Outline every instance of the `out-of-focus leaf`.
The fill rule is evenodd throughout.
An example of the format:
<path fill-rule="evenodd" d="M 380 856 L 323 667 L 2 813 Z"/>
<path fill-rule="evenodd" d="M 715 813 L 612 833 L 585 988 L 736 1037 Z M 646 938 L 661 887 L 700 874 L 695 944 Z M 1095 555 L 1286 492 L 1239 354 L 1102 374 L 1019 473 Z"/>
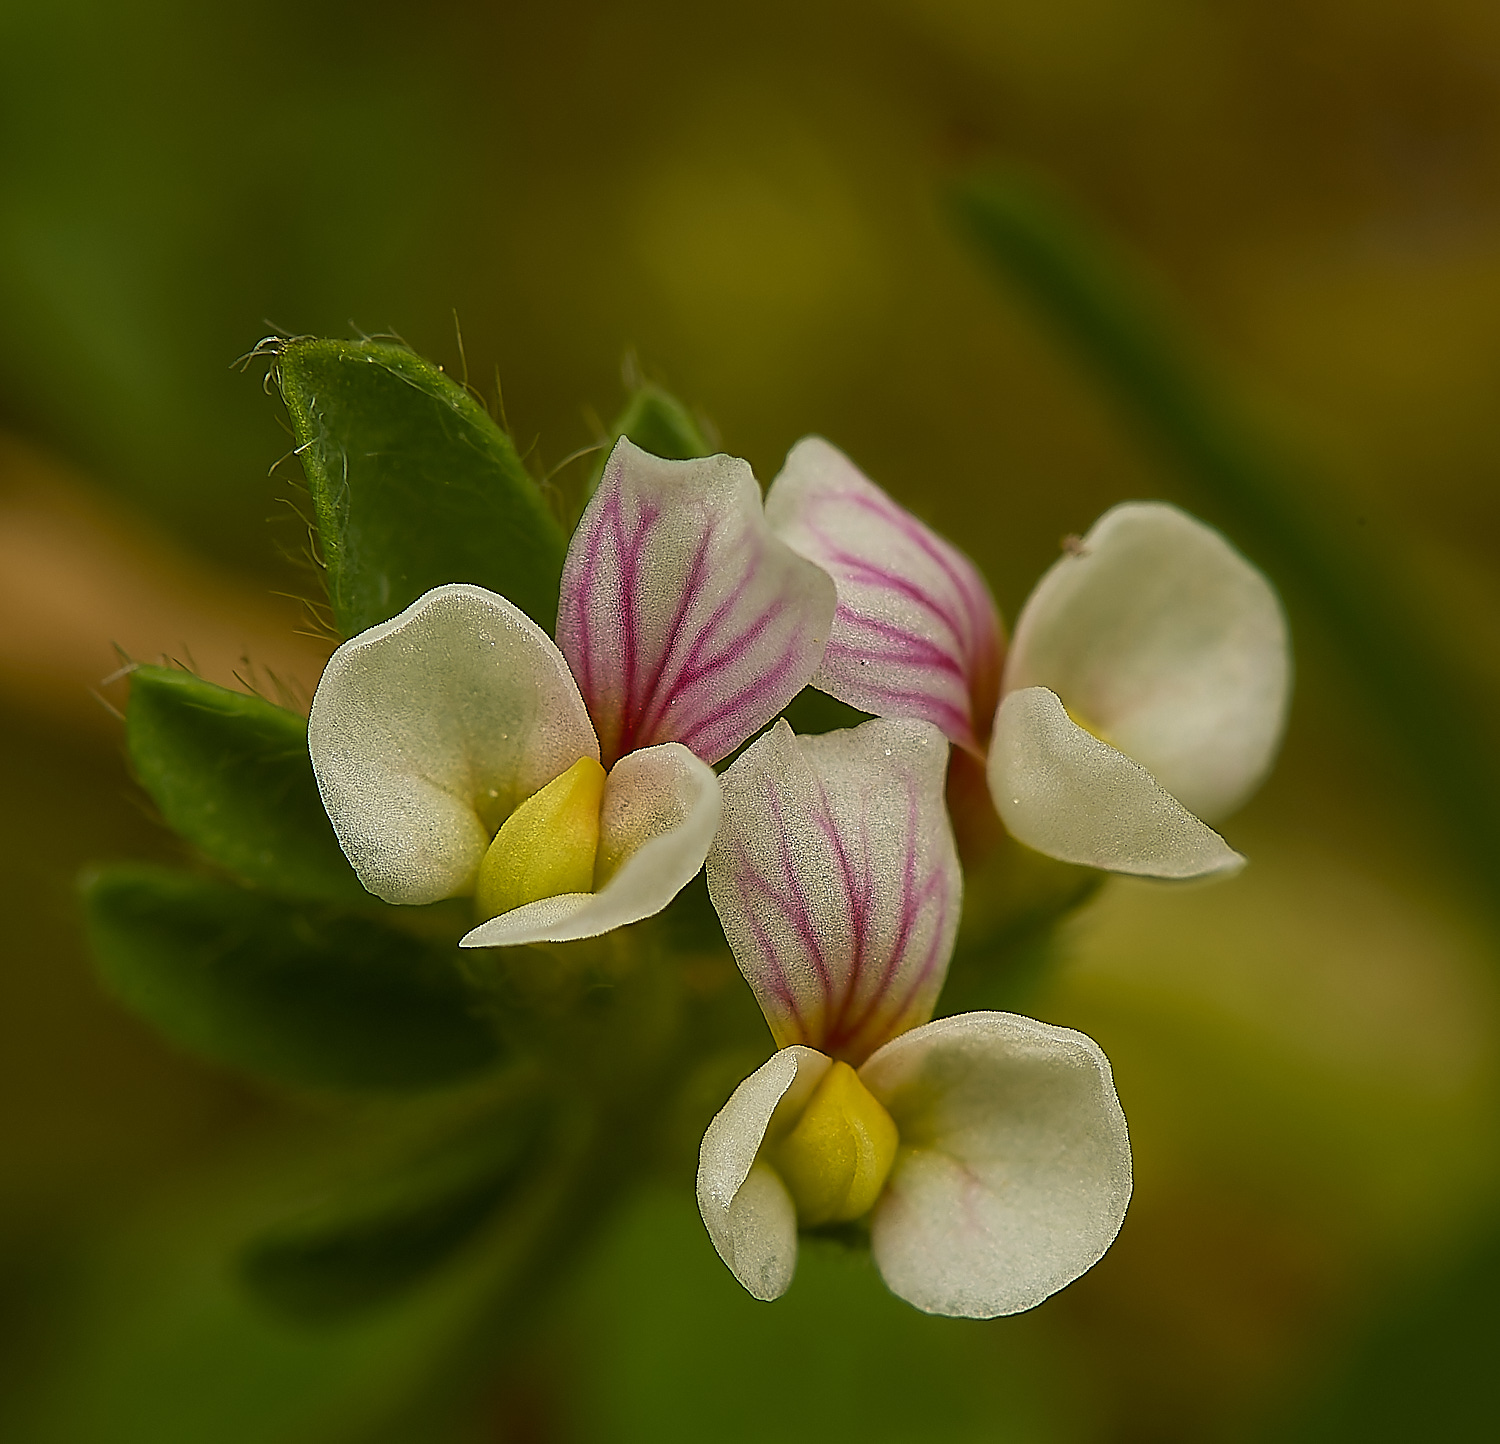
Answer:
<path fill-rule="evenodd" d="M 1457 856 L 1476 876 L 1488 905 L 1500 898 L 1500 773 L 1485 707 L 1470 680 L 1450 666 L 1417 621 L 1418 610 L 1402 598 L 1407 589 L 1351 538 L 1335 507 L 1319 508 L 1316 498 L 1328 489 L 1281 454 L 1234 402 L 1137 272 L 1097 229 L 1032 177 L 1004 172 L 977 175 L 954 193 L 960 217 L 979 247 L 1072 343 L 1153 441 L 1196 482 L 1212 510 L 1289 595 L 1315 615 L 1395 745 L 1395 752 L 1448 816 Z"/>
<path fill-rule="evenodd" d="M 346 637 L 393 616 L 434 586 L 456 582 L 476 583 L 507 597 L 549 631 L 554 625 L 565 538 L 508 437 L 466 390 L 430 363 L 389 342 L 313 340 L 287 342 L 278 356 L 277 373 L 311 492 L 334 619 Z"/>
<path fill-rule="evenodd" d="M 1401 1444 L 1414 1439 L 1449 1440 L 1481 1439 L 1495 1429 L 1497 1416 L 1496 1358 L 1500 1355 L 1500 1325 L 1494 1303 L 1500 1284 L 1500 1233 L 1492 1229 L 1424 1281 L 1408 1281 L 1382 1301 L 1342 1359 L 1320 1379 L 1311 1396 L 1286 1407 L 1237 1438 L 1279 1444 Z"/>
<path fill-rule="evenodd" d="M 117 1218 L 70 1272 L 65 1298 L 55 1300 L 44 1332 L 48 1353 L 0 1404 L 0 1439 L 30 1444 L 366 1444 L 400 1419 L 406 1426 L 394 1439 L 446 1440 L 444 1408 L 453 1391 L 451 1372 L 505 1277 L 505 1261 L 481 1257 L 443 1275 L 396 1306 L 352 1319 L 339 1329 L 293 1326 L 251 1297 L 225 1261 L 292 1186 L 327 1174 L 323 1165 L 290 1158 L 285 1134 L 248 1156 L 216 1158 L 215 1166 L 156 1194 L 150 1210 L 132 1210 L 128 1222 Z M 324 1129 L 314 1146 L 336 1149 L 341 1145 Z"/>
<path fill-rule="evenodd" d="M 268 1231 L 247 1246 L 239 1261 L 242 1278 L 255 1294 L 279 1312 L 305 1322 L 339 1322 L 400 1297 L 460 1251 L 524 1182 L 545 1130 L 546 1110 L 528 1097 L 377 1177 L 369 1178 Z"/>
<path fill-rule="evenodd" d="M 964 907 L 953 958 L 939 1006 L 941 1014 L 996 1008 L 1023 1011 L 1031 991 L 1041 982 L 1053 958 L 1057 928 L 1098 893 L 1105 874 L 1047 858 L 1000 832 L 985 857 L 966 869 Z"/>
<path fill-rule="evenodd" d="M 341 851 L 319 797 L 309 758 L 305 718 L 256 697 L 224 689 L 181 671 L 143 665 L 133 671 L 125 728 L 133 768 L 168 823 L 206 856 L 247 881 L 289 896 L 358 902 L 370 900 Z"/>
<path fill-rule="evenodd" d="M 699 1437 L 708 1418 L 716 1444 L 765 1444 L 769 1439 L 826 1444 L 975 1444 L 1072 1444 L 1105 1436 L 1096 1420 L 1087 1358 L 1043 1309 L 987 1326 L 921 1314 L 887 1292 L 866 1250 L 852 1250 L 823 1236 L 802 1237 L 794 1287 L 771 1307 L 749 1297 L 706 1243 L 688 1189 L 652 1187 L 639 1191 L 601 1248 L 594 1268 L 582 1274 L 562 1302 L 565 1337 L 582 1339 L 580 1368 L 569 1392 L 577 1438 L 621 1444 L 651 1444 Z M 731 1359 L 744 1379 L 775 1380 L 774 1397 L 761 1408 L 725 1408 L 724 1364 Z"/>
<path fill-rule="evenodd" d="M 659 916 L 659 926 L 669 951 L 676 953 L 718 952 L 727 950 L 727 942 L 708 893 L 705 873 L 701 870 L 676 896 Z"/>
<path fill-rule="evenodd" d="M 664 389 L 647 382 L 635 390 L 612 426 L 611 444 L 623 436 L 651 454 L 668 459 L 690 459 L 708 455 L 712 449 L 699 424 L 687 407 Z M 606 450 L 595 466 L 588 482 L 589 495 L 596 489 L 608 454 Z"/>
<path fill-rule="evenodd" d="M 268 1079 L 300 1085 L 353 1090 L 422 1089 L 454 1080 L 495 1062 L 499 1049 L 491 1029 L 473 1012 L 473 996 L 462 984 L 447 948 L 327 905 L 295 904 L 167 869 L 131 865 L 100 871 L 85 879 L 83 897 L 88 932 L 103 979 L 121 1001 L 184 1048 Z"/>

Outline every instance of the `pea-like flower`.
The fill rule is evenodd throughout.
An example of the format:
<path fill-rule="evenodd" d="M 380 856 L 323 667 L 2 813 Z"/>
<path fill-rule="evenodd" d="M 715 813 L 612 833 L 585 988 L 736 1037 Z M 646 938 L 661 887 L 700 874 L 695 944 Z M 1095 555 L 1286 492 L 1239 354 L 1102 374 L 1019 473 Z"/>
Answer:
<path fill-rule="evenodd" d="M 727 455 L 692 461 L 662 461 L 621 440 L 570 543 L 561 582 L 557 643 L 508 600 L 471 584 L 443 585 L 336 649 L 319 683 L 309 718 L 309 747 L 320 793 L 342 848 L 366 889 L 392 904 L 422 904 L 474 893 L 481 921 L 463 945 L 492 946 L 591 937 L 660 911 L 701 868 L 720 816 L 720 790 L 712 767 L 775 716 L 812 676 L 826 641 L 836 598 L 829 577 L 770 533 L 750 466 Z"/>
<path fill-rule="evenodd" d="M 1291 679 L 1285 618 L 1269 582 L 1216 532 L 1168 504 L 1131 502 L 1111 508 L 1041 579 L 1023 608 L 1001 673 L 1001 627 L 995 607 L 973 563 L 894 502 L 829 443 L 812 436 L 795 445 L 767 498 L 767 516 L 778 535 L 834 576 L 840 598 L 830 640 L 813 686 L 879 717 L 923 717 L 985 763 L 991 797 L 1008 830 L 1023 843 L 1061 860 L 1127 873 L 1180 879 L 1232 871 L 1245 861 L 1209 826 L 1244 802 L 1268 771 L 1283 729 Z"/>
<path fill-rule="evenodd" d="M 724 812 L 707 864 L 710 892 L 732 949 L 770 1024 L 779 1051 L 736 1089 L 703 1136 L 697 1185 L 700 1210 L 715 1248 L 746 1289 L 758 1299 L 776 1299 L 792 1282 L 800 1230 L 868 1218 L 873 1258 L 891 1291 L 928 1313 L 989 1318 L 1031 1308 L 1093 1266 L 1117 1235 L 1131 1191 L 1130 1144 L 1107 1058 L 1091 1038 L 1009 1013 L 979 1012 L 929 1021 L 948 966 L 959 912 L 962 878 L 943 796 L 948 747 L 940 730 L 926 721 L 879 719 L 822 737 L 796 737 L 784 721 L 751 746 L 723 775 Z"/>

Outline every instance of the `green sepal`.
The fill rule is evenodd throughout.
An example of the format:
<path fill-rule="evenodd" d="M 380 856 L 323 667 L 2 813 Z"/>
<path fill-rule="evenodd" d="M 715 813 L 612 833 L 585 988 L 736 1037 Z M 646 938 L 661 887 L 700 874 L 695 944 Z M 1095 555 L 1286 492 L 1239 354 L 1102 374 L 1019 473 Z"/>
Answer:
<path fill-rule="evenodd" d="M 507 435 L 468 392 L 435 366 L 395 344 L 369 341 L 297 340 L 285 343 L 278 356 L 277 373 L 312 498 L 330 602 L 337 627 L 346 638 L 395 615 L 434 586 L 459 582 L 479 584 L 508 598 L 550 632 L 554 624 L 566 539 Z"/>
<path fill-rule="evenodd" d="M 460 1252 L 527 1181 L 547 1133 L 548 1110 L 539 1101 L 526 1097 L 499 1113 L 492 1112 L 458 1134 L 377 1174 L 349 1185 L 300 1214 L 272 1227 L 247 1245 L 239 1258 L 239 1276 L 255 1297 L 282 1314 L 305 1323 L 338 1322 L 400 1298 Z"/>
<path fill-rule="evenodd" d="M 697 420 L 683 403 L 659 386 L 647 382 L 636 389 L 612 426 L 610 446 L 624 436 L 650 454 L 667 459 L 691 459 L 709 455 L 713 448 Z M 592 471 L 587 490 L 590 496 L 597 487 L 609 454 L 607 448 Z"/>
<path fill-rule="evenodd" d="M 500 1049 L 492 1030 L 474 1011 L 474 996 L 457 975 L 452 948 L 326 904 L 296 904 L 171 869 L 131 865 L 101 870 L 83 879 L 85 923 L 102 979 L 122 1003 L 187 1050 L 273 1082 L 346 1091 L 422 1089 L 445 1084 L 496 1062 Z"/>
<path fill-rule="evenodd" d="M 795 733 L 802 735 L 815 735 L 856 727 L 871 719 L 873 714 L 865 712 L 809 685 L 788 703 L 782 714 Z"/>
<path fill-rule="evenodd" d="M 367 903 L 371 900 L 342 853 L 319 796 L 308 752 L 306 720 L 260 698 L 219 687 L 185 672 L 143 665 L 133 671 L 126 717 L 127 746 L 134 771 L 168 824 L 205 856 L 246 881 L 290 897 Z"/>

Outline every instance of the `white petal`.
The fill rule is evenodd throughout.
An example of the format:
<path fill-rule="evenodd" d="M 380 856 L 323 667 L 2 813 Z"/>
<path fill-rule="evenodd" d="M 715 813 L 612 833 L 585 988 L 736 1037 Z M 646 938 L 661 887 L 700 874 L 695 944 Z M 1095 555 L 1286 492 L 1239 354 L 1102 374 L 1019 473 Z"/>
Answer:
<path fill-rule="evenodd" d="M 1038 851 L 1064 861 L 1120 872 L 1180 880 L 1236 870 L 1245 862 L 1219 835 L 1189 813 L 1137 763 L 1080 727 L 1070 717 L 1054 692 L 1035 687 L 1007 694 L 999 710 L 988 762 L 989 787 L 999 815 L 1013 836 Z"/>
<path fill-rule="evenodd" d="M 862 710 L 881 716 L 922 718 L 935 724 L 957 745 L 979 750 L 987 739 L 998 694 L 1001 642 L 999 617 L 986 584 L 971 561 L 870 482 L 840 451 L 818 436 L 796 443 L 766 497 L 766 517 L 779 536 L 834 577 L 839 599 L 831 636 L 813 685 Z"/>
<path fill-rule="evenodd" d="M 1064 556 L 1043 576 L 1020 614 L 1006 667 L 1005 691 L 1043 685 L 1058 694 L 1072 713 L 1134 759 L 1191 812 L 1214 820 L 1228 814 L 1254 790 L 1271 764 L 1283 730 L 1290 685 L 1289 643 L 1284 616 L 1270 583 L 1215 531 L 1166 503 L 1127 503 L 1102 516 L 1072 555 Z"/>
<path fill-rule="evenodd" d="M 929 1023 L 887 1044 L 860 1069 L 860 1078 L 890 1113 L 900 1132 L 901 1148 L 890 1179 L 872 1217 L 872 1249 L 877 1266 L 892 1291 L 926 1312 L 984 1319 L 1031 1308 L 1090 1268 L 1105 1253 L 1121 1226 L 1132 1188 L 1129 1138 L 1106 1055 L 1087 1035 L 1008 1013 L 967 1013 Z"/>
<path fill-rule="evenodd" d="M 796 1264 L 797 1238 L 795 1207 L 782 1181 L 770 1166 L 755 1160 L 776 1114 L 795 1121 L 830 1065 L 830 1059 L 811 1049 L 795 1046 L 781 1050 L 741 1083 L 708 1127 L 702 1140 L 696 1192 L 703 1221 L 721 1258 L 750 1293 L 762 1301 L 779 1297 L 789 1287 Z"/>
<path fill-rule="evenodd" d="M 539 900 L 488 920 L 462 938 L 461 947 L 482 947 L 588 938 L 661 912 L 702 867 L 719 822 L 722 796 L 713 770 L 680 744 L 670 743 L 630 753 L 609 771 L 601 807 L 601 829 L 596 892 L 567 894 Z"/>
<path fill-rule="evenodd" d="M 960 908 L 961 876 L 944 799 L 948 743 L 929 722 L 875 719 L 855 729 L 797 738 L 783 720 L 750 748 L 723 774 L 724 816 L 708 860 L 708 887 L 737 962 L 754 990 L 779 1045 L 804 1043 L 857 1064 L 891 1036 L 928 1018 L 947 970 Z"/>
<path fill-rule="evenodd" d="M 598 757 L 597 740 L 566 662 L 547 634 L 509 601 L 474 585 L 451 584 L 429 591 L 397 616 L 343 643 L 332 655 L 314 696 L 309 723 L 309 749 L 320 792 L 341 846 L 366 888 L 390 903 L 423 904 L 469 891 L 497 821 L 582 756 Z"/>
<path fill-rule="evenodd" d="M 830 577 L 775 538 L 766 523 L 758 487 L 747 463 L 725 455 L 681 462 L 657 458 L 620 439 L 570 544 L 562 581 L 557 635 L 595 719 L 606 764 L 634 749 L 679 740 L 710 764 L 719 761 L 771 720 L 812 679 L 828 637 L 836 597 Z"/>

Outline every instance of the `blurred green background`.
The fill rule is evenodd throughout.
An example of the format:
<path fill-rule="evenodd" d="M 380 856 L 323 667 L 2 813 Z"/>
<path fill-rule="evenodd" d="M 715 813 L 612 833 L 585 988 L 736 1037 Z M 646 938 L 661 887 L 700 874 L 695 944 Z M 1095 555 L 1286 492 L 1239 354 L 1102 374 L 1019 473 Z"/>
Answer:
<path fill-rule="evenodd" d="M 1187 890 L 1115 882 L 1073 925 L 1031 1011 L 1092 1033 L 1111 1055 L 1136 1148 L 1137 1190 L 1121 1239 L 1095 1271 L 1031 1315 L 979 1325 L 926 1318 L 893 1301 L 857 1257 L 811 1248 L 787 1300 L 755 1305 L 714 1258 L 680 1168 L 633 1200 L 521 1342 L 488 1361 L 482 1405 L 451 1421 L 424 1391 L 464 1281 L 450 1278 L 415 1310 L 340 1333 L 287 1331 L 245 1309 L 226 1274 L 225 1251 L 268 1193 L 283 1201 L 347 1112 L 278 1099 L 175 1054 L 97 993 L 73 917 L 73 876 L 90 859 L 178 854 L 129 784 L 107 685 L 115 654 L 189 659 L 223 683 L 248 662 L 311 689 L 321 653 L 290 598 L 310 592 L 285 425 L 247 353 L 264 333 L 395 333 L 493 398 L 540 472 L 592 443 L 623 398 L 622 360 L 677 390 L 767 482 L 793 440 L 817 430 L 977 558 L 1009 619 L 1060 543 L 1120 498 L 1164 496 L 1236 529 L 1221 500 L 1156 450 L 1031 303 L 980 257 L 946 200 L 956 178 L 1001 161 L 1052 179 L 1151 280 L 1244 411 L 1303 466 L 1300 497 L 1338 545 L 1373 559 L 1425 647 L 1469 680 L 1462 720 L 1483 739 L 1500 731 L 1500 11 L 1486 0 L 919 0 L 515 5 L 57 0 L 0 6 L 0 970 L 0 1434 L 31 1444 L 328 1444 L 348 1440 L 1194 1440 L 1455 1437 L 1494 1420 L 1500 1107 L 1495 917 L 1448 820 L 1383 730 L 1321 618 L 1290 595 L 1300 687 L 1284 757 L 1269 786 L 1226 831 L 1253 865 L 1232 884 Z"/>

